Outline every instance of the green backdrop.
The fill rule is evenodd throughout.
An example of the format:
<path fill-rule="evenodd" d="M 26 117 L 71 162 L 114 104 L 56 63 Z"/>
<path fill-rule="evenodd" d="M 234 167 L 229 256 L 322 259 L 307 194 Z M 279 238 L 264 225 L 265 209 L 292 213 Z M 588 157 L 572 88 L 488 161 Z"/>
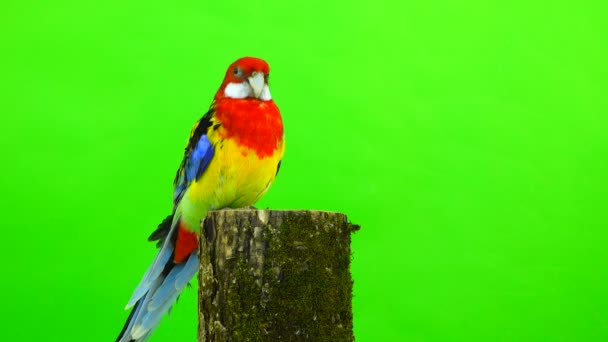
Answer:
<path fill-rule="evenodd" d="M 0 341 L 112 341 L 127 315 L 123 308 L 155 253 L 154 245 L 145 241 L 149 233 L 171 209 L 172 181 L 192 124 L 205 112 L 229 62 L 248 54 L 266 59 L 272 67 L 271 89 L 285 119 L 287 150 L 278 179 L 259 207 L 340 210 L 363 227 L 353 238 L 353 255 L 355 335 L 361 341 L 608 341 L 608 195 L 607 6 L 603 1 L 373 1 L 368 0 L 291 2 L 283 0 L 217 1 L 10 1 L 0 4 L 0 109 L 2 241 L 1 323 Z M 152 341 L 196 341 L 196 290 L 186 291 L 168 319 L 164 319 Z"/>

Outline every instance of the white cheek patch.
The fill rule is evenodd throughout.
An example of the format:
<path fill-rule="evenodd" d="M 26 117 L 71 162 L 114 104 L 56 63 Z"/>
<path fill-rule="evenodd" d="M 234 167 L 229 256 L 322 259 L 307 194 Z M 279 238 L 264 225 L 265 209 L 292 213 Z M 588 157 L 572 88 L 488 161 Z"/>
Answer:
<path fill-rule="evenodd" d="M 227 97 L 237 99 L 242 99 L 250 97 L 255 97 L 252 89 L 248 82 L 236 83 L 232 82 L 227 84 L 224 91 L 224 95 Z M 268 86 L 269 85 L 265 84 L 259 99 L 263 101 L 268 101 L 272 99 Z"/>
<path fill-rule="evenodd" d="M 250 85 L 246 82 L 236 83 L 231 82 L 226 85 L 224 93 L 226 97 L 237 99 L 242 99 L 253 96 L 253 90 Z"/>

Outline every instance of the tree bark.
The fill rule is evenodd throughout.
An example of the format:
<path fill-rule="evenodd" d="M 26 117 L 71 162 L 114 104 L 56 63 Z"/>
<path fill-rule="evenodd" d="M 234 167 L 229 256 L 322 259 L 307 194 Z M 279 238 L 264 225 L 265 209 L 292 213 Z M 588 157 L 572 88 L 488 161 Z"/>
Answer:
<path fill-rule="evenodd" d="M 350 234 L 360 227 L 347 222 L 346 216 L 340 213 L 313 211 L 278 211 L 247 209 L 210 211 L 202 225 L 200 244 L 199 301 L 199 342 L 242 341 L 353 341 L 352 302 L 352 280 L 350 272 L 351 242 Z"/>

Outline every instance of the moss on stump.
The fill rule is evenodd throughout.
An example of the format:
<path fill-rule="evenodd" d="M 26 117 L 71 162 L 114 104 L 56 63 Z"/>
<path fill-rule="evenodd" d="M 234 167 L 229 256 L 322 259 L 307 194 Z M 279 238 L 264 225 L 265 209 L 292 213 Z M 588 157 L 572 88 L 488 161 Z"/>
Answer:
<path fill-rule="evenodd" d="M 199 342 L 240 341 L 353 341 L 352 304 L 352 280 L 350 272 L 350 235 L 359 226 L 348 224 L 345 214 L 316 211 L 276 211 L 247 209 L 211 211 L 203 222 L 200 242 L 201 258 L 199 277 Z"/>

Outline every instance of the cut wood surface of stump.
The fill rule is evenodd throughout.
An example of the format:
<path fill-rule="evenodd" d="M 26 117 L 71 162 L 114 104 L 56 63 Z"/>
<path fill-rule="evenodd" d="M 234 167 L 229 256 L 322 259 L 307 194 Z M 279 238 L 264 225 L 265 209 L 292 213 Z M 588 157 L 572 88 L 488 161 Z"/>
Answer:
<path fill-rule="evenodd" d="M 248 209 L 210 211 L 202 225 L 200 244 L 199 301 L 199 342 L 238 341 L 353 341 L 352 304 L 352 280 L 350 272 L 350 249 L 351 233 L 359 227 L 348 222 L 346 216 L 340 213 L 316 211 L 279 211 Z"/>

